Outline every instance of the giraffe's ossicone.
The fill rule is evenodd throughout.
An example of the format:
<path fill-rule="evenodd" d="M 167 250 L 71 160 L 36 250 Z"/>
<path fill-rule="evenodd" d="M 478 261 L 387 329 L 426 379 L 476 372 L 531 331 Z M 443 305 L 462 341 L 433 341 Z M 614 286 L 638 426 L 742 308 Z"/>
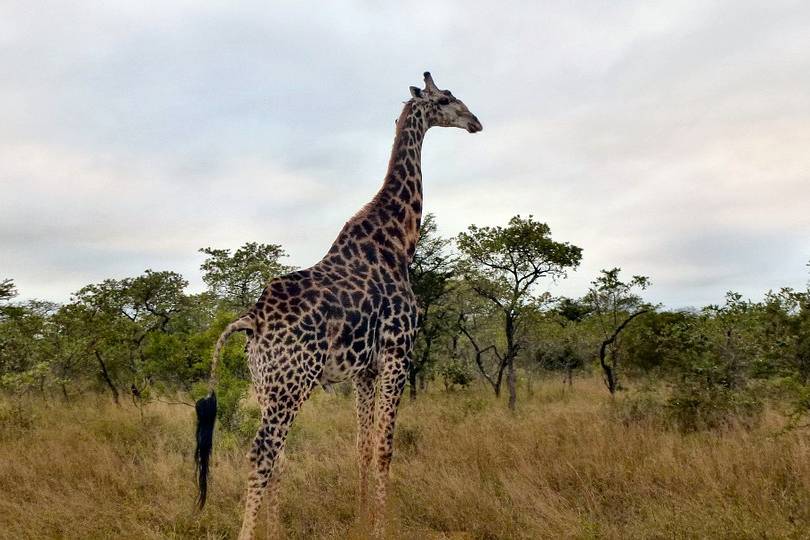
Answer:
<path fill-rule="evenodd" d="M 312 267 L 282 276 L 269 283 L 254 307 L 226 328 L 215 347 L 210 395 L 197 403 L 197 462 L 201 507 L 205 501 L 213 429 L 216 412 L 215 379 L 216 362 L 221 346 L 232 332 L 246 331 L 249 369 L 261 409 L 261 424 L 248 455 L 252 466 L 247 489 L 241 539 L 252 538 L 258 512 L 265 492 L 269 493 L 268 507 L 273 527 L 277 527 L 277 505 L 278 467 L 291 423 L 315 386 L 352 379 L 356 389 L 358 424 L 357 443 L 360 475 L 359 506 L 362 513 L 366 510 L 368 470 L 376 474 L 374 534 L 382 535 L 387 481 L 397 409 L 409 369 L 409 356 L 417 329 L 418 307 L 408 277 L 408 267 L 415 250 L 422 214 L 421 148 L 426 131 L 433 126 L 458 127 L 474 133 L 483 129 L 478 119 L 450 91 L 438 89 L 428 72 L 424 73 L 425 89 L 413 88 L 396 125 L 396 135 L 384 183 L 374 198 L 346 223 L 324 258 Z"/>

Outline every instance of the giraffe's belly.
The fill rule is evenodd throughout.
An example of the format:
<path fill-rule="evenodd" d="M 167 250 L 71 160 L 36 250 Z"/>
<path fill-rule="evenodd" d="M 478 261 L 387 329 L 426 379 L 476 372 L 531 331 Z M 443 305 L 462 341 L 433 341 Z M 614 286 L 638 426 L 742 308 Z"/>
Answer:
<path fill-rule="evenodd" d="M 322 384 L 332 384 L 346 381 L 353 378 L 357 374 L 361 372 L 376 372 L 376 366 L 373 365 L 373 355 L 371 351 L 365 351 L 360 354 L 355 354 L 349 350 L 334 356 L 330 356 L 325 363 L 319 381 Z"/>
<path fill-rule="evenodd" d="M 333 362 L 327 362 L 321 374 L 320 380 L 320 384 L 323 385 L 333 384 L 345 381 L 351 377 L 352 373 L 349 369 L 339 366 Z"/>

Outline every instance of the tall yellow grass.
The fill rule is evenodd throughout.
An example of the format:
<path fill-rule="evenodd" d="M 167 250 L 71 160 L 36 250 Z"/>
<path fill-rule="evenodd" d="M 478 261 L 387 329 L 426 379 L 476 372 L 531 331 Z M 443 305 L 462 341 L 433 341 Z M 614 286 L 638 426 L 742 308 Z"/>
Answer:
<path fill-rule="evenodd" d="M 423 395 L 416 403 L 403 402 L 398 427 L 388 519 L 390 538 L 805 538 L 810 534 L 810 433 L 802 430 L 779 434 L 782 419 L 773 412 L 753 431 L 735 427 L 721 432 L 684 435 L 651 422 L 620 422 L 599 380 L 584 380 L 568 392 L 556 381 L 536 385 L 532 396 L 521 396 L 518 413 L 512 415 L 483 389 Z M 202 514 L 194 511 L 192 408 L 150 403 L 142 417 L 134 406 L 117 407 L 100 398 L 87 398 L 75 403 L 30 404 L 20 407 L 9 401 L 0 402 L 0 538 L 233 538 L 238 530 L 246 471 L 245 442 L 218 429 L 215 436 L 213 479 L 208 504 Z M 356 475 L 352 399 L 318 392 L 305 406 L 290 436 L 281 497 L 283 526 L 289 538 L 363 538 L 365 533 L 355 522 Z"/>

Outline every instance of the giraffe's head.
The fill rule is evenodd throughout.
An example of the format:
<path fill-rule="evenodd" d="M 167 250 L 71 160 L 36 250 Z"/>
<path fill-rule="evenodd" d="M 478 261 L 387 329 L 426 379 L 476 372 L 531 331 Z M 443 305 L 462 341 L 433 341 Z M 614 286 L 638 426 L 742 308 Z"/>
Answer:
<path fill-rule="evenodd" d="M 425 89 L 421 89 L 412 86 L 410 89 L 414 104 L 424 110 L 429 127 L 435 126 L 448 127 L 456 127 L 464 129 L 471 133 L 482 131 L 482 125 L 476 116 L 470 112 L 466 105 L 460 100 L 453 96 L 449 90 L 440 90 L 435 84 L 429 72 L 424 72 Z"/>

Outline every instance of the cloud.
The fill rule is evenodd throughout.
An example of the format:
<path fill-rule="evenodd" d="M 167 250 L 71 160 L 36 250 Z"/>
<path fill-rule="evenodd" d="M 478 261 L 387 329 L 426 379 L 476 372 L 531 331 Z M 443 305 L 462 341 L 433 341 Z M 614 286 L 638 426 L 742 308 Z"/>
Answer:
<path fill-rule="evenodd" d="M 637 2 L 520 3 L 415 1 L 401 6 L 342 1 L 313 9 L 296 3 L 158 2 L 98 4 L 53 2 L 39 10 L 23 2 L 5 2 L 0 13 L 0 135 L 0 249 L 3 264 L 0 273 L 16 279 L 24 296 L 63 300 L 79 286 L 108 277 L 138 274 L 147 267 L 179 269 L 198 288 L 199 246 L 234 247 L 251 240 L 283 243 L 293 264 L 309 266 L 324 253 L 345 220 L 374 194 L 383 177 L 398 109 L 424 69 L 431 69 L 440 86 L 451 88 L 481 118 L 486 130 L 474 137 L 455 130 L 432 130 L 424 150 L 426 210 L 435 212 L 442 232 L 452 236 L 470 224 L 503 224 L 514 214 L 532 214 L 551 225 L 554 237 L 584 247 L 583 267 L 553 288 L 561 293 L 579 296 L 600 268 L 616 267 L 653 277 L 650 299 L 674 306 L 718 302 L 729 287 L 754 295 L 781 285 L 804 286 L 810 250 L 810 155 L 805 151 L 810 141 L 810 50 L 805 45 L 810 9 L 803 2 L 680 2 L 663 5 Z"/>

